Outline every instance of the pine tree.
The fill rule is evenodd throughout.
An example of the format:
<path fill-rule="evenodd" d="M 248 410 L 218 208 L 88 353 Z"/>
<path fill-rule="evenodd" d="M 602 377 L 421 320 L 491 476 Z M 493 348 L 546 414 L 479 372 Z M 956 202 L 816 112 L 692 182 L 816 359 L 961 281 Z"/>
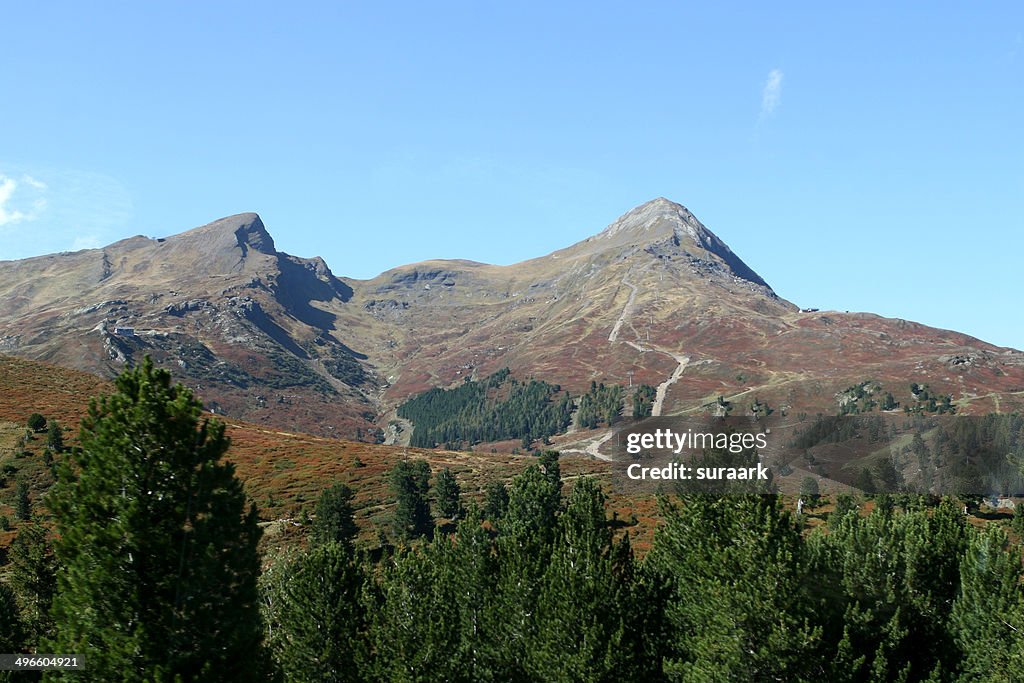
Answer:
<path fill-rule="evenodd" d="M 0 581 L 0 652 L 15 654 L 23 651 L 26 645 L 23 625 L 19 617 L 19 610 L 15 595 L 11 588 L 4 583 Z M 17 681 L 15 672 L 0 671 L 0 682 Z"/>
<path fill-rule="evenodd" d="M 828 534 L 813 534 L 810 545 L 811 565 L 815 579 L 814 589 L 821 599 L 816 618 L 824 627 L 825 658 L 830 675 L 826 679 L 863 680 L 925 680 L 935 672 L 951 672 L 958 664 L 958 652 L 948 630 L 949 614 L 957 593 L 960 561 L 965 546 L 966 532 L 963 516 L 947 501 L 933 510 L 894 511 L 877 509 L 867 517 L 848 513 L 829 525 Z"/>
<path fill-rule="evenodd" d="M 47 439 L 47 448 L 54 453 L 60 453 L 64 450 L 63 431 L 61 426 L 57 420 L 50 420 L 48 424 Z"/>
<path fill-rule="evenodd" d="M 395 494 L 397 503 L 393 519 L 393 529 L 397 538 L 406 541 L 430 535 L 433 531 L 433 521 L 430 514 L 428 498 L 430 486 L 430 466 L 425 460 L 401 461 L 390 472 L 391 491 Z"/>
<path fill-rule="evenodd" d="M 1019 552 L 1007 550 L 1006 535 L 996 527 L 989 527 L 985 532 L 974 532 L 960 567 L 960 590 L 952 611 L 951 628 L 956 642 L 963 653 L 961 668 L 963 680 L 1003 681 L 1007 682 L 1024 680 L 1024 597 L 1020 588 L 1021 566 Z"/>
<path fill-rule="evenodd" d="M 800 489 L 800 496 L 808 507 L 813 507 L 817 502 L 820 494 L 820 490 L 818 482 L 816 478 L 812 476 L 805 476 L 801 482 Z"/>
<path fill-rule="evenodd" d="M 835 501 L 835 507 L 833 511 L 829 516 L 829 524 L 832 525 L 836 523 L 840 520 L 847 514 L 854 512 L 859 508 L 856 501 L 852 495 L 844 492 L 837 495 Z"/>
<path fill-rule="evenodd" d="M 353 541 L 359 531 L 354 520 L 354 513 L 351 503 L 353 496 L 353 492 L 347 485 L 340 483 L 322 491 L 316 506 L 316 517 L 312 526 L 311 539 L 314 544 L 338 543 L 351 550 Z"/>
<path fill-rule="evenodd" d="M 866 468 L 861 468 L 855 483 L 855 486 L 863 492 L 868 494 L 875 493 L 877 490 L 875 482 L 870 471 Z"/>
<path fill-rule="evenodd" d="M 665 605 L 665 618 L 669 632 L 664 670 L 671 680 L 702 681 L 825 680 L 822 661 L 814 656 L 822 633 L 811 625 L 811 603 L 805 592 L 807 578 L 801 530 L 773 495 L 747 495 L 716 496 L 692 495 L 677 503 L 662 503 L 666 521 L 657 534 L 647 562 L 667 581 L 671 591 Z"/>
<path fill-rule="evenodd" d="M 538 626 L 536 613 L 544 572 L 548 565 L 557 528 L 557 516 L 561 507 L 560 480 L 557 484 L 557 459 L 553 459 L 546 474 L 536 465 L 532 465 L 511 481 L 508 510 L 499 522 L 496 548 L 500 563 L 497 574 L 496 603 L 501 620 L 497 627 L 497 638 L 501 645 L 498 668 L 511 680 L 529 680 L 524 666 L 527 660 L 526 651 Z M 542 455 L 542 461 L 551 457 Z"/>
<path fill-rule="evenodd" d="M 561 506 L 561 484 L 557 470 L 557 459 L 554 466 L 548 470 L 551 474 L 544 473 L 538 466 L 531 466 L 513 479 L 510 487 L 508 508 L 504 517 L 501 521 L 500 530 L 502 538 L 514 540 L 517 544 L 534 546 L 538 550 L 549 549 L 557 527 L 557 515 Z"/>
<path fill-rule="evenodd" d="M 485 518 L 493 523 L 497 523 L 505 514 L 509 505 L 509 494 L 505 484 L 502 482 L 491 482 L 487 487 L 483 513 Z"/>
<path fill-rule="evenodd" d="M 1018 536 L 1024 535 L 1024 505 L 1017 504 L 1014 509 L 1014 512 L 1011 523 L 1011 527 Z"/>
<path fill-rule="evenodd" d="M 445 552 L 439 554 L 443 562 L 440 579 L 446 586 L 450 586 L 458 608 L 458 646 L 451 658 L 464 680 L 473 683 L 493 681 L 497 683 L 508 679 L 501 667 L 501 651 L 505 645 L 499 638 L 501 624 L 505 616 L 497 606 L 494 577 L 498 572 L 498 563 L 491 534 L 482 526 L 478 510 L 472 507 L 459 525 L 455 540 L 440 538 Z"/>
<path fill-rule="evenodd" d="M 896 401 L 893 395 L 889 392 L 887 392 L 884 398 L 881 406 L 881 410 L 886 411 L 890 411 L 894 410 L 899 407 L 899 402 Z"/>
<path fill-rule="evenodd" d="M 29 643 L 38 644 L 42 638 L 52 635 L 53 622 L 50 611 L 56 588 L 57 564 L 44 527 L 36 523 L 21 527 L 9 550 L 10 564 L 9 582 L 16 595 L 20 608 L 22 621 Z"/>
<path fill-rule="evenodd" d="M 453 547 L 448 535 L 440 534 L 430 544 L 400 551 L 385 569 L 380 581 L 379 598 L 368 611 L 372 614 L 371 634 L 376 671 L 368 680 L 395 681 L 472 681 L 453 655 L 458 652 L 461 639 L 459 597 L 456 584 L 449 580 L 445 568 L 451 564 L 447 558 Z"/>
<path fill-rule="evenodd" d="M 366 616 L 362 600 L 365 577 L 350 548 L 343 544 L 329 541 L 301 555 L 276 572 L 277 584 L 265 589 L 275 592 L 268 618 L 273 628 L 271 642 L 275 658 L 288 681 L 299 683 L 316 683 L 355 682 L 367 680 L 368 652 L 366 641 Z"/>
<path fill-rule="evenodd" d="M 455 477 L 450 468 L 446 467 L 436 476 L 435 487 L 435 492 L 439 516 L 455 520 L 459 518 L 462 512 L 461 489 Z"/>
<path fill-rule="evenodd" d="M 47 421 L 45 417 L 38 413 L 32 413 L 27 420 L 27 424 L 28 428 L 35 432 L 40 432 L 46 428 Z"/>
<path fill-rule="evenodd" d="M 552 450 L 546 450 L 539 455 L 539 463 L 545 476 L 559 492 L 562 487 L 559 460 L 560 454 L 556 451 Z"/>
<path fill-rule="evenodd" d="M 640 681 L 654 679 L 660 671 L 660 661 L 644 655 L 643 613 L 655 605 L 634 600 L 632 563 L 627 540 L 623 555 L 617 555 L 606 516 L 604 495 L 591 478 L 583 478 L 576 482 L 559 522 L 559 532 L 543 577 L 537 608 L 536 629 L 527 648 L 527 667 L 534 680 Z"/>
<path fill-rule="evenodd" d="M 16 491 L 15 514 L 16 519 L 23 521 L 29 520 L 31 516 L 31 501 L 29 495 L 29 489 L 27 483 L 23 480 L 18 480 Z"/>
<path fill-rule="evenodd" d="M 97 681 L 259 681 L 265 662 L 256 588 L 259 566 L 257 547 L 260 534 L 254 505 L 246 509 L 246 498 L 232 466 L 219 461 L 229 446 L 223 423 L 201 418 L 201 404 L 180 384 L 172 385 L 170 373 L 156 368 L 147 356 L 141 366 L 124 372 L 116 381 L 116 394 L 92 401 L 80 433 L 81 446 L 61 468 L 49 501 L 57 523 L 57 554 L 65 569 L 58 574 L 58 589 L 53 608 L 57 637 L 47 645 L 50 651 L 83 653 L 89 668 L 79 679 Z"/>

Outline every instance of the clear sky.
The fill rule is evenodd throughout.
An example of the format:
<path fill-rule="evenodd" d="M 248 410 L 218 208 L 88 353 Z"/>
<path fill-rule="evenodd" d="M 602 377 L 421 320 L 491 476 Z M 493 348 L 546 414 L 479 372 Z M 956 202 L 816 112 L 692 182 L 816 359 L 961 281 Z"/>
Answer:
<path fill-rule="evenodd" d="M 258 211 L 282 250 L 302 256 L 322 255 L 337 275 L 366 278 L 400 264 L 443 256 L 507 264 L 550 252 L 593 234 L 634 205 L 662 195 L 686 205 L 783 296 L 802 306 L 869 311 L 960 330 L 996 343 L 1024 349 L 1024 270 L 1024 4 L 1014 2 L 820 3 L 543 2 L 269 3 L 10 2 L 3 5 L 0 128 L 0 260 L 98 245 L 136 234 L 166 236 L 239 211 Z"/>

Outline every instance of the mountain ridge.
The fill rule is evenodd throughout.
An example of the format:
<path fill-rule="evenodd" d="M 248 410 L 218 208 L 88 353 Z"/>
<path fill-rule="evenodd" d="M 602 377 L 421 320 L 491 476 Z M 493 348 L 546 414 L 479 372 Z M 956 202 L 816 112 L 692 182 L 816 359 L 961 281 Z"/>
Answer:
<path fill-rule="evenodd" d="M 517 375 L 548 380 L 578 393 L 593 381 L 663 385 L 664 414 L 696 410 L 716 396 L 758 396 L 795 409 L 827 409 L 834 393 L 869 376 L 894 385 L 929 379 L 956 395 L 966 409 L 1000 409 L 1017 404 L 1024 389 L 1024 354 L 963 335 L 893 319 L 827 311 L 804 312 L 778 296 L 764 280 L 684 206 L 659 197 L 630 210 L 592 236 L 557 251 L 512 265 L 437 259 L 399 266 L 366 280 L 336 276 L 322 257 L 302 258 L 280 252 L 258 213 L 239 213 L 166 238 L 132 237 L 98 249 L 0 263 L 0 351 L 112 376 L 147 352 L 169 367 L 219 411 L 250 421 L 300 428 L 315 433 L 378 439 L 394 417 L 394 407 L 416 392 L 509 368 Z"/>

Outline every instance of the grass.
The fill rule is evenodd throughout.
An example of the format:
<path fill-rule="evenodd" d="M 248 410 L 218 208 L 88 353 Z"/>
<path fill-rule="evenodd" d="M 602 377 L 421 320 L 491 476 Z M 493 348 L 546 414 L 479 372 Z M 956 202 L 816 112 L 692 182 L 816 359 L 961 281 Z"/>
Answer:
<path fill-rule="evenodd" d="M 228 419 L 224 419 L 232 442 L 226 459 L 233 463 L 250 499 L 257 505 L 269 545 L 285 545 L 300 542 L 304 534 L 299 522 L 304 512 L 312 514 L 321 491 L 339 481 L 348 484 L 355 492 L 354 503 L 362 539 L 369 543 L 387 526 L 393 504 L 386 473 L 402 458 L 424 458 L 435 472 L 449 466 L 457 476 L 466 500 L 482 502 L 487 484 L 495 480 L 509 480 L 536 460 L 533 456 L 432 450 L 378 445 L 321 437 Z M 42 457 L 45 434 L 38 434 L 26 444 L 30 455 L 16 459 L 18 437 L 24 436 L 27 416 L 36 411 L 64 425 L 66 446 L 77 444 L 77 425 L 87 412 L 89 397 L 113 391 L 112 383 L 82 372 L 0 355 L 0 472 L 6 464 L 15 469 L 0 489 L 0 514 L 13 518 L 14 493 L 17 477 L 28 481 L 36 512 L 45 518 L 44 494 L 53 481 Z M 639 549 L 650 543 L 655 519 L 655 501 L 622 499 L 610 497 L 611 515 L 615 513 Z M 610 470 L 604 462 L 567 457 L 561 463 L 567 493 L 579 476 L 597 476 L 609 491 Z M 7 547 L 15 530 L 0 533 L 0 548 Z"/>

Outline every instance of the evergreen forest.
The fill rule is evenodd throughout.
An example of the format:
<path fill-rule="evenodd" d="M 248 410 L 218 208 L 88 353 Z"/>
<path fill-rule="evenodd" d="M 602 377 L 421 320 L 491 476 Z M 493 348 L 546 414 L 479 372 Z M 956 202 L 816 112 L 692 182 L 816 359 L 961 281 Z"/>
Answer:
<path fill-rule="evenodd" d="M 458 475 L 416 459 L 397 461 L 389 475 L 391 528 L 374 542 L 359 537 L 352 488 L 327 481 L 300 544 L 271 555 L 260 554 L 261 529 L 229 462 L 230 445 L 221 423 L 202 414 L 198 400 L 148 361 L 118 378 L 116 394 L 94 400 L 80 430 L 79 446 L 56 454 L 57 483 L 46 501 L 53 519 L 20 519 L 0 582 L 0 651 L 21 653 L 76 653 L 85 656 L 84 670 L 43 673 L 45 680 L 122 681 L 467 681 L 1024 681 L 1024 595 L 1020 545 L 1024 514 L 1003 525 L 964 515 L 963 500 L 912 494 L 826 497 L 808 489 L 809 511 L 795 515 L 788 500 L 767 488 L 721 495 L 678 492 L 658 498 L 660 522 L 651 545 L 642 555 L 634 550 L 628 524 L 609 513 L 607 493 L 596 477 L 563 478 L 558 452 L 546 450 L 508 482 L 491 482 L 483 496 L 463 492 Z M 1022 425 L 1020 416 L 1004 416 L 952 431 L 946 439 L 991 441 L 1015 447 Z M 0 680 L 39 680 L 39 672 L 0 672 Z M 482 385 L 495 390 L 509 378 L 502 377 Z"/>
<path fill-rule="evenodd" d="M 441 446 L 450 449 L 467 449 L 478 443 L 515 439 L 521 439 L 527 447 L 534 439 L 543 439 L 564 431 L 570 423 L 573 407 L 572 398 L 558 386 L 534 379 L 523 383 L 512 377 L 506 367 L 481 381 L 467 380 L 453 389 L 434 388 L 415 396 L 399 406 L 397 415 L 414 423 L 410 446 L 430 448 Z"/>

